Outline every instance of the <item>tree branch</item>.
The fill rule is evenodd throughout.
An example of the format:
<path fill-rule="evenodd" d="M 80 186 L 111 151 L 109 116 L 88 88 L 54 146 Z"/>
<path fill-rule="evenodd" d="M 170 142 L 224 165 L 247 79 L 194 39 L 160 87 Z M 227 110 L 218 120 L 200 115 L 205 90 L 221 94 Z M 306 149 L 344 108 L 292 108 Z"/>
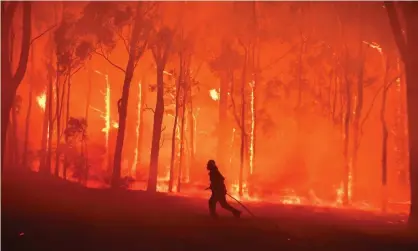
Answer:
<path fill-rule="evenodd" d="M 31 40 L 30 45 L 32 45 L 36 40 L 40 38 L 47 33 L 57 26 L 57 24 L 55 24 L 53 25 L 41 33 L 39 35 L 35 37 Z"/>
<path fill-rule="evenodd" d="M 101 52 L 95 51 L 93 52 L 96 54 L 101 56 L 102 57 L 109 63 L 113 66 L 121 71 L 125 74 L 126 74 L 126 72 L 123 68 L 116 64 L 111 61 L 108 57 L 108 56 L 105 55 L 102 48 L 101 47 Z"/>
<path fill-rule="evenodd" d="M 154 114 L 155 112 L 156 111 L 152 108 L 147 106 L 149 105 L 145 104 L 145 107 L 143 109 L 144 111 L 149 110 L 153 112 Z"/>
<path fill-rule="evenodd" d="M 122 34 L 116 30 L 113 31 L 119 36 L 119 37 L 123 42 L 124 45 L 126 49 L 127 53 L 129 53 L 129 48 L 128 43 L 124 36 L 122 35 L 124 34 Z"/>

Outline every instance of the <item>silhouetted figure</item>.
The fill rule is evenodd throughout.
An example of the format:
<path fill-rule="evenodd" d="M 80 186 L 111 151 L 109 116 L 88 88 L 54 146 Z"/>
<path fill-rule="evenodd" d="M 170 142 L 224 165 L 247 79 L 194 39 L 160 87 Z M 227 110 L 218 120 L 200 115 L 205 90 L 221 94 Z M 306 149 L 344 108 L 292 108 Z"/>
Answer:
<path fill-rule="evenodd" d="M 241 212 L 233 207 L 227 203 L 226 198 L 227 190 L 224 181 L 225 179 L 219 171 L 216 165 L 214 160 L 209 160 L 207 164 L 207 170 L 209 171 L 210 183 L 210 188 L 206 188 L 212 190 L 212 194 L 209 200 L 209 207 L 210 213 L 212 217 L 217 218 L 216 207 L 216 203 L 219 202 L 222 207 L 227 210 L 231 212 L 235 217 L 240 218 Z"/>

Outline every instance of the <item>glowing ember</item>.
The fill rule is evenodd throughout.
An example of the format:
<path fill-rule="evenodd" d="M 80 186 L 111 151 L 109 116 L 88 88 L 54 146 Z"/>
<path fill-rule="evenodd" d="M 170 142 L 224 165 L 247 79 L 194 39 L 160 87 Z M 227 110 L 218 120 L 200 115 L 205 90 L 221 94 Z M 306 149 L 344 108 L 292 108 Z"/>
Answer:
<path fill-rule="evenodd" d="M 383 51 L 382 50 L 381 46 L 378 44 L 374 42 L 370 42 L 372 43 L 365 41 L 363 41 L 363 43 L 368 45 L 370 47 L 377 50 L 381 55 Z"/>
<path fill-rule="evenodd" d="M 217 101 L 220 99 L 220 95 L 218 90 L 214 89 L 211 89 L 209 92 L 209 94 L 212 99 L 212 100 Z"/>
<path fill-rule="evenodd" d="M 43 93 L 36 97 L 36 100 L 39 107 L 44 111 L 45 111 L 46 103 L 47 100 L 46 95 L 46 91 L 43 92 Z"/>

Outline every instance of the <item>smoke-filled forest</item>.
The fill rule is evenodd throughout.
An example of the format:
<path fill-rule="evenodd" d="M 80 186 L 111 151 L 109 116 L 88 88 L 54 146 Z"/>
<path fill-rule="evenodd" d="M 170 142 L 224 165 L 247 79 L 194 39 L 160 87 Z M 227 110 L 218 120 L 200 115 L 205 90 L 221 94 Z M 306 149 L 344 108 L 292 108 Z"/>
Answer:
<path fill-rule="evenodd" d="M 409 226 L 418 226 L 418 125 L 415 117 L 418 107 L 417 74 L 418 56 L 417 3 L 384 2 L 134 2 L 5 2 L 1 2 L 2 28 L 2 176 L 17 172 L 55 182 L 63 182 L 90 190 L 123 191 L 127 190 L 165 193 L 173 197 L 205 198 L 208 194 L 204 190 L 209 184 L 206 163 L 213 158 L 224 176 L 228 193 L 243 202 L 252 205 L 267 203 L 366 211 L 387 215 L 409 215 Z M 22 179 L 19 186 L 30 186 Z"/>

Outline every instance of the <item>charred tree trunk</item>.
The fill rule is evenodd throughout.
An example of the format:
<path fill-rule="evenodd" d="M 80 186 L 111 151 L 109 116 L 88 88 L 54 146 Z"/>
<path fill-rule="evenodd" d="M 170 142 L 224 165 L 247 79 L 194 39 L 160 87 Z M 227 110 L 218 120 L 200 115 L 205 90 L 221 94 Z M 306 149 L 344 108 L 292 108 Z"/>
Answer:
<path fill-rule="evenodd" d="M 48 108 L 47 106 L 48 112 L 48 144 L 46 164 L 46 165 L 48 169 L 48 173 L 51 173 L 52 163 L 52 140 L 54 128 L 53 109 L 53 103 L 54 95 L 53 84 L 52 73 L 50 73 L 49 76 L 49 81 L 47 94 Z M 56 79 L 57 83 L 58 79 Z"/>
<path fill-rule="evenodd" d="M 350 178 L 351 180 L 350 173 L 351 169 L 349 153 L 350 137 L 351 105 L 351 89 L 350 82 L 348 78 L 348 74 L 349 73 L 345 72 L 345 86 L 346 109 L 344 117 L 344 148 L 343 152 L 344 156 L 344 176 L 343 181 L 344 190 L 343 205 L 347 206 L 350 202 Z M 345 48 L 346 52 L 346 62 L 345 71 L 347 71 L 348 67 L 348 48 Z"/>
<path fill-rule="evenodd" d="M 246 145 L 245 114 L 245 105 L 246 107 L 245 96 L 246 77 L 247 71 L 247 59 L 248 55 L 246 50 L 245 52 L 244 63 L 241 82 L 242 80 L 241 89 L 241 101 L 242 99 L 241 108 L 241 137 L 240 156 L 240 160 L 239 181 L 239 195 L 243 197 L 243 187 L 244 179 L 243 174 L 244 176 L 245 162 Z"/>
<path fill-rule="evenodd" d="M 158 174 L 158 163 L 160 147 L 160 143 L 162 131 L 161 132 L 164 112 L 164 88 L 163 77 L 164 65 L 157 64 L 157 97 L 156 106 L 154 114 L 154 121 L 153 128 L 152 141 L 150 161 L 150 165 L 149 178 L 148 182 L 147 191 L 155 192 L 156 190 Z"/>
<path fill-rule="evenodd" d="M 88 88 L 86 100 L 85 120 L 88 126 L 89 111 L 90 109 L 91 98 L 92 80 L 92 69 L 90 64 L 88 71 Z M 84 143 L 85 163 L 85 171 L 84 175 L 85 185 L 87 185 L 89 177 L 89 170 L 88 153 L 88 148 L 87 141 L 85 138 Z"/>
<path fill-rule="evenodd" d="M 381 157 L 382 179 L 382 211 L 386 213 L 387 207 L 387 158 L 388 130 L 385 118 L 387 96 L 387 92 L 390 86 L 388 82 L 389 63 L 387 59 L 386 64 L 385 75 L 384 79 L 382 97 L 382 102 L 380 112 L 380 119 L 382 126 L 382 153 Z"/>
<path fill-rule="evenodd" d="M 154 46 L 152 50 L 152 53 L 157 66 L 157 96 L 156 105 L 154 113 L 154 118 L 152 140 L 150 160 L 150 168 L 148 182 L 147 191 L 152 192 L 156 192 L 158 173 L 158 164 L 160 148 L 160 143 L 162 132 L 162 125 L 164 113 L 164 85 L 163 74 L 165 67 L 169 54 L 172 41 L 172 34 L 169 36 L 164 38 L 164 41 L 159 41 L 163 43 L 162 44 Z"/>
<path fill-rule="evenodd" d="M 25 130 L 24 147 L 23 152 L 22 165 L 25 169 L 28 168 L 28 151 L 30 123 L 31 112 L 32 108 L 33 94 L 33 84 L 31 80 L 29 83 L 29 91 L 28 95 L 29 97 L 28 102 L 28 106 L 25 123 Z M 31 59 L 31 66 L 32 74 L 35 74 L 35 62 L 34 58 L 35 48 L 33 44 L 32 46 Z"/>
<path fill-rule="evenodd" d="M 353 122 L 353 144 L 352 167 L 352 177 L 353 189 L 355 190 L 356 185 L 357 173 L 357 164 L 358 152 L 360 145 L 361 138 L 360 131 L 360 120 L 362 115 L 364 94 L 363 83 L 364 70 L 364 66 L 365 58 L 363 54 L 363 47 L 361 42 L 360 47 L 360 54 L 361 62 L 359 68 L 357 83 L 357 97 L 355 107 L 355 112 Z"/>
<path fill-rule="evenodd" d="M 22 20 L 23 27 L 22 28 L 22 39 L 19 63 L 17 69 L 13 75 L 12 66 L 10 60 L 11 56 L 13 53 L 11 49 L 12 45 L 8 39 L 2 39 L 1 48 L 2 55 L 1 60 L 2 67 L 1 76 L 1 98 L 2 102 L 1 109 L 2 118 L 1 135 L 1 159 L 2 163 L 1 168 L 3 169 L 6 138 L 10 117 L 10 112 L 12 108 L 17 89 L 21 82 L 24 76 L 26 71 L 29 54 L 31 35 L 31 2 L 22 2 L 23 7 Z M 12 27 L 13 19 L 15 15 L 19 2 L 11 2 L 9 3 L 1 2 L 1 33 L 3 38 L 9 38 Z M 6 9 L 6 4 L 8 5 Z"/>
<path fill-rule="evenodd" d="M 182 109 L 181 127 L 180 136 L 180 156 L 178 172 L 177 181 L 177 192 L 181 192 L 181 183 L 184 160 L 184 152 L 185 136 L 184 138 L 185 130 L 185 126 L 186 110 L 187 100 L 186 89 L 183 85 L 183 89 L 182 87 L 183 92 Z M 183 82 L 184 86 L 186 82 Z"/>
<path fill-rule="evenodd" d="M 67 86 L 67 92 L 66 105 L 66 109 L 65 128 L 69 127 L 68 126 L 68 122 L 70 118 L 70 105 L 71 87 L 71 76 L 72 72 L 71 71 L 71 67 L 70 67 L 68 75 L 69 74 Z M 69 166 L 68 151 L 66 151 L 64 156 L 64 160 L 63 177 L 65 181 L 67 178 L 67 170 Z M 65 141 L 68 148 L 68 144 L 69 144 L 67 135 L 65 135 Z"/>
<path fill-rule="evenodd" d="M 414 230 L 418 229 L 418 128 L 418 120 L 416 116 L 418 113 L 418 73 L 416 69 L 418 69 L 418 49 L 416 46 L 418 43 L 418 26 L 416 25 L 418 21 L 418 16 L 416 12 L 418 6 L 418 2 L 411 2 L 399 3 L 400 10 L 403 15 L 405 25 L 404 29 L 408 39 L 408 41 L 406 42 L 394 2 L 385 2 L 385 6 L 387 11 L 392 29 L 400 54 L 405 65 L 407 96 L 408 124 L 409 138 L 409 171 L 411 195 L 411 204 L 408 225 Z"/>
<path fill-rule="evenodd" d="M 55 112 L 56 118 L 55 116 L 56 124 L 56 140 L 55 161 L 55 167 L 54 174 L 57 178 L 59 176 L 60 158 L 60 149 L 61 129 L 61 117 L 62 113 L 61 112 L 60 105 L 63 101 L 60 96 L 60 75 L 59 70 L 60 68 L 58 62 L 57 65 L 57 71 L 56 90 L 55 88 L 56 94 L 56 114 Z"/>
<path fill-rule="evenodd" d="M 121 99 L 118 102 L 119 126 L 116 141 L 112 179 L 111 186 L 114 188 L 120 188 L 121 169 L 122 153 L 125 134 L 128 101 L 129 95 L 130 85 L 132 80 L 135 67 L 135 63 L 139 54 L 138 49 L 138 42 L 140 38 L 139 36 L 141 32 L 141 2 L 138 1 L 135 21 L 131 36 L 129 52 L 129 57 L 126 69 Z"/>
<path fill-rule="evenodd" d="M 181 85 L 181 81 L 183 81 L 183 64 L 182 55 L 180 55 L 180 68 L 179 73 L 180 71 L 179 77 L 176 81 L 176 96 L 175 111 L 174 122 L 172 132 L 171 156 L 170 168 L 169 173 L 169 181 L 168 192 L 172 192 L 174 181 L 174 174 L 176 155 L 177 144 L 176 143 L 177 139 L 176 139 L 178 123 L 178 119 L 180 100 Z"/>

